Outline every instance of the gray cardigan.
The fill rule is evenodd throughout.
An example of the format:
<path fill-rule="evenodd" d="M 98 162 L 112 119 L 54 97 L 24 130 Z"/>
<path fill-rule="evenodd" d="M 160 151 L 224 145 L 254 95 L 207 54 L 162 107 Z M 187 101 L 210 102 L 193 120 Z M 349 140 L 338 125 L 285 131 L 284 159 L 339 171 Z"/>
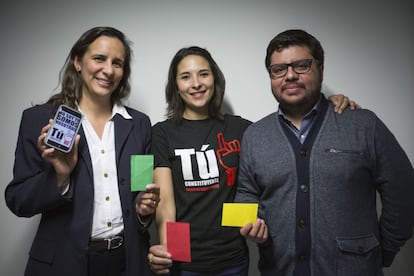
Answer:
<path fill-rule="evenodd" d="M 298 185 L 305 184 L 309 188 L 303 191 L 309 193 L 310 227 L 311 238 L 310 259 L 311 274 L 316 276 L 325 275 L 382 275 L 382 266 L 389 266 L 402 245 L 411 237 L 414 218 L 414 171 L 407 156 L 393 135 L 375 114 L 370 111 L 361 109 L 353 111 L 345 110 L 343 114 L 339 115 L 333 111 L 330 104 L 321 125 L 312 148 L 309 151 L 309 183 L 298 183 L 297 179 L 295 154 L 275 112 L 253 124 L 246 130 L 242 141 L 236 202 L 260 202 L 259 216 L 265 219 L 269 229 L 269 240 L 259 247 L 260 260 L 258 265 L 262 275 L 292 275 L 297 260 L 295 249 L 295 231 L 298 226 L 295 214 L 297 189 Z M 377 191 L 380 196 L 382 208 L 379 220 L 377 214 Z"/>

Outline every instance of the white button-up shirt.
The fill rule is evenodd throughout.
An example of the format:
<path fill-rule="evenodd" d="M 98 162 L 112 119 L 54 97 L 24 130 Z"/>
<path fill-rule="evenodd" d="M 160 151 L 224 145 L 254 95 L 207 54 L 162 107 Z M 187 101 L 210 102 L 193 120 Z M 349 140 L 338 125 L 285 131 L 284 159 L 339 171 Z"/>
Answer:
<path fill-rule="evenodd" d="M 92 161 L 94 189 L 94 207 L 92 229 L 91 238 L 96 239 L 109 238 L 123 231 L 123 219 L 120 198 L 118 188 L 118 183 L 116 162 L 115 137 L 113 117 L 118 113 L 125 119 L 133 119 L 128 113 L 124 106 L 115 104 L 112 110 L 112 114 L 111 118 L 105 125 L 102 138 L 100 139 L 91 124 L 85 116 L 83 116 L 82 123 Z"/>

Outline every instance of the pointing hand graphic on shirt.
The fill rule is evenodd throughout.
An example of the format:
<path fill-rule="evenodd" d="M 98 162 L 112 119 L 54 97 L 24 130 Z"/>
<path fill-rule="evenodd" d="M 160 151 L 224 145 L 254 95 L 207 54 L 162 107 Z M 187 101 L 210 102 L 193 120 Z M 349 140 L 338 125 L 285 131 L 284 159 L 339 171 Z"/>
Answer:
<path fill-rule="evenodd" d="M 231 141 L 226 142 L 224 139 L 224 136 L 222 132 L 218 132 L 217 136 L 219 147 L 216 152 L 221 166 L 226 169 L 227 177 L 227 185 L 230 186 L 234 185 L 234 184 L 236 180 L 237 171 L 237 167 L 230 167 L 226 161 L 226 160 L 231 158 L 229 157 L 234 154 L 239 154 L 240 150 L 240 144 L 239 140 L 235 139 Z"/>

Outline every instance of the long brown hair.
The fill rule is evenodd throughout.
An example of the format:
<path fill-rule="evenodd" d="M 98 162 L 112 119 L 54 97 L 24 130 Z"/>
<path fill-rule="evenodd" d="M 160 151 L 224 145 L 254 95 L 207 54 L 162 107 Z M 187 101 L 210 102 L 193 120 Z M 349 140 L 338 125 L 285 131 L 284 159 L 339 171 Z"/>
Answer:
<path fill-rule="evenodd" d="M 214 94 L 209 105 L 209 118 L 218 118 L 222 119 L 223 117 L 221 110 L 225 89 L 225 79 L 221 70 L 211 55 L 206 49 L 195 46 L 183 48 L 176 53 L 171 62 L 168 73 L 168 80 L 165 91 L 166 95 L 166 100 L 168 105 L 167 110 L 167 117 L 177 124 L 182 120 L 185 107 L 185 105 L 178 92 L 177 81 L 176 79 L 177 75 L 177 68 L 181 60 L 190 55 L 195 55 L 200 56 L 207 60 L 211 68 L 214 78 Z"/>
<path fill-rule="evenodd" d="M 119 85 L 111 96 L 112 103 L 119 102 L 128 97 L 131 90 L 130 84 L 131 62 L 132 51 L 130 47 L 131 43 L 121 31 L 111 27 L 95 27 L 84 32 L 73 46 L 59 74 L 59 78 L 61 86 L 61 91 L 58 93 L 51 96 L 47 102 L 57 106 L 61 104 L 65 104 L 72 107 L 76 107 L 76 103 L 82 96 L 82 78 L 75 68 L 74 63 L 75 58 L 81 59 L 87 51 L 89 46 L 98 38 L 101 36 L 105 36 L 117 38 L 123 43 L 125 51 L 125 58 L 123 72 L 123 76 Z"/>

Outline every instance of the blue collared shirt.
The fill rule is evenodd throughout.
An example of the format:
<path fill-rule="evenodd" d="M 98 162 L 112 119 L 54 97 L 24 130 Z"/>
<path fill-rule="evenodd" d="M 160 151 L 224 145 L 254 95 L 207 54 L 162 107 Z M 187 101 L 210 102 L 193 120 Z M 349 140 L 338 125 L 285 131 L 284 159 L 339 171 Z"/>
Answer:
<path fill-rule="evenodd" d="M 296 128 L 292 122 L 288 119 L 279 105 L 278 113 L 283 119 L 283 120 L 291 131 L 293 132 L 300 142 L 302 145 L 305 140 L 310 130 L 314 123 L 314 119 L 316 116 L 320 108 L 321 98 L 320 98 L 310 111 L 306 114 L 302 120 L 301 124 L 300 129 Z"/>

